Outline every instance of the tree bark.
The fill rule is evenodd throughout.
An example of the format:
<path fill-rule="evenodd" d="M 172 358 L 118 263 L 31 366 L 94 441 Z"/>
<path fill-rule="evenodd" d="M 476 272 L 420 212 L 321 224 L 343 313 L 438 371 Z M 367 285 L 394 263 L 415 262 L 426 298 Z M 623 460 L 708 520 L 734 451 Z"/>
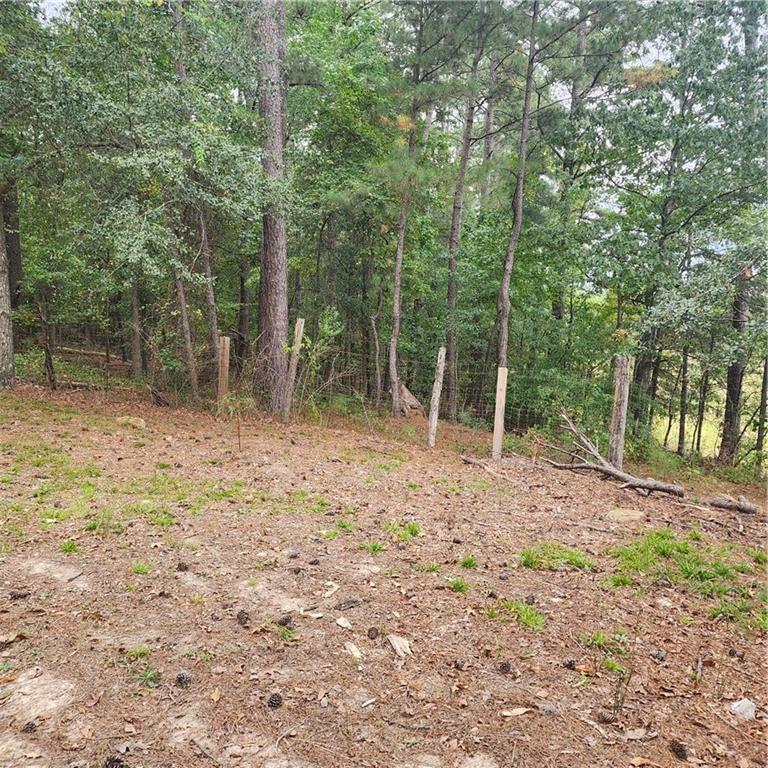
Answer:
<path fill-rule="evenodd" d="M 287 287 L 287 238 L 285 217 L 279 200 L 272 199 L 265 206 L 262 219 L 261 265 L 259 291 L 259 332 L 256 344 L 256 365 L 254 373 L 254 391 L 271 412 L 281 413 L 285 395 L 288 363 L 286 351 L 288 326 Z M 259 110 L 264 126 L 262 141 L 262 163 L 273 197 L 279 195 L 285 178 L 284 151 L 286 135 L 285 0 L 263 0 L 250 6 L 256 17 L 256 32 L 259 51 Z"/>
<path fill-rule="evenodd" d="M 739 443 L 742 387 L 743 378 L 746 365 L 744 351 L 738 348 L 728 368 L 726 383 L 726 397 L 720 449 L 718 455 L 718 463 L 731 463 L 735 458 Z M 742 344 L 747 325 L 748 309 L 748 287 L 751 271 L 749 267 L 742 267 L 736 281 L 736 288 L 733 301 L 731 326 L 736 333 L 738 347 Z"/>
<path fill-rule="evenodd" d="M 495 97 L 498 61 L 497 57 L 492 57 L 490 61 L 489 72 L 488 92 L 486 100 L 484 123 L 483 172 L 481 187 L 481 196 L 484 200 L 489 195 L 491 186 L 491 172 L 490 168 L 495 144 L 493 132 Z"/>
<path fill-rule="evenodd" d="M 4 215 L 3 207 L 0 205 L 0 389 L 9 389 L 14 387 L 14 357 L 13 334 L 11 311 L 11 290 L 9 276 L 9 261 L 6 241 Z"/>
<path fill-rule="evenodd" d="M 380 347 L 378 329 L 377 324 L 380 316 L 383 300 L 383 293 L 380 288 L 378 296 L 377 308 L 375 314 L 370 317 L 373 346 L 373 353 L 375 372 L 375 404 L 378 409 L 381 405 L 382 393 L 382 377 L 380 355 Z"/>
<path fill-rule="evenodd" d="M 758 462 L 762 465 L 765 441 L 767 408 L 768 398 L 768 356 L 764 360 L 759 410 L 757 435 L 755 448 L 758 453 Z"/>
<path fill-rule="evenodd" d="M 238 279 L 239 285 L 237 331 L 234 341 L 234 349 L 236 370 L 238 378 L 242 375 L 248 353 L 250 338 L 250 311 L 251 295 L 248 280 L 250 273 L 250 265 L 248 259 L 244 258 L 240 261 Z"/>
<path fill-rule="evenodd" d="M 627 355 L 618 355 L 615 359 L 616 366 L 615 371 L 614 396 L 613 409 L 609 435 L 608 460 L 616 469 L 622 470 L 625 438 L 627 410 L 629 391 L 629 359 Z"/>
<path fill-rule="evenodd" d="M 219 336 L 217 312 L 215 300 L 214 284 L 212 268 L 212 255 L 204 212 L 201 208 L 198 212 L 198 219 L 203 269 L 206 281 L 205 286 L 208 317 L 211 359 L 214 372 L 218 364 L 219 354 Z"/>
<path fill-rule="evenodd" d="M 195 358 L 188 312 L 186 296 L 184 285 L 179 273 L 175 270 L 174 275 L 174 279 L 177 297 L 179 305 L 180 315 L 181 330 L 190 383 L 192 397 L 195 402 L 199 401 L 199 389 L 197 369 Z"/>
<path fill-rule="evenodd" d="M 498 296 L 498 303 L 500 314 L 500 320 L 498 350 L 498 366 L 506 368 L 508 355 L 509 318 L 511 306 L 509 292 L 512 271 L 522 226 L 524 183 L 529 130 L 536 50 L 535 41 L 539 9 L 539 0 L 534 0 L 531 21 L 522 115 L 519 143 L 515 190 L 513 199 L 514 219 L 513 229 L 508 242 L 502 278 Z"/>
<path fill-rule="evenodd" d="M 713 329 L 710 334 L 708 353 L 701 377 L 699 386 L 697 416 L 692 443 L 692 448 L 697 454 L 701 454 L 701 440 L 703 423 L 705 416 L 707 398 L 709 393 L 709 384 L 710 368 L 715 342 L 715 334 Z"/>
<path fill-rule="evenodd" d="M 140 289 L 138 272 L 133 277 L 131 284 L 131 362 L 132 374 L 135 379 L 141 378 L 143 374 L 142 343 L 141 336 Z"/>
<path fill-rule="evenodd" d="M 447 370 L 446 387 L 446 407 L 448 418 L 455 424 L 457 416 L 458 360 L 457 362 L 456 324 L 457 284 L 456 280 L 457 256 L 460 242 L 464 196 L 464 181 L 470 152 L 475 110 L 475 95 L 471 91 L 466 102 L 461 143 L 459 152 L 457 173 L 454 189 L 453 202 L 448 245 L 449 256 L 448 261 L 449 272 L 447 294 L 447 312 L 446 365 Z M 482 46 L 478 47 L 469 78 L 474 82 L 482 52 Z"/>
<path fill-rule="evenodd" d="M 679 424 L 677 446 L 677 453 L 682 456 L 685 456 L 685 441 L 686 423 L 688 407 L 688 360 L 689 352 L 687 344 L 683 350 L 682 357 L 681 374 L 680 397 Z"/>
<path fill-rule="evenodd" d="M 0 200 L 3 209 L 2 214 L 5 239 L 5 245 L 8 262 L 8 277 L 10 289 L 10 303 L 11 309 L 16 309 L 20 305 L 22 270 L 22 251 L 20 239 L 18 208 L 18 195 L 16 182 L 13 178 L 6 186 L 5 191 Z"/>
<path fill-rule="evenodd" d="M 392 323 L 388 360 L 392 407 L 392 416 L 397 417 L 401 416 L 399 389 L 399 379 L 397 367 L 397 350 L 400 330 L 401 310 L 401 289 L 402 267 L 407 221 L 407 209 L 410 196 L 408 186 L 402 196 L 398 225 L 396 252 L 394 268 L 393 290 Z"/>

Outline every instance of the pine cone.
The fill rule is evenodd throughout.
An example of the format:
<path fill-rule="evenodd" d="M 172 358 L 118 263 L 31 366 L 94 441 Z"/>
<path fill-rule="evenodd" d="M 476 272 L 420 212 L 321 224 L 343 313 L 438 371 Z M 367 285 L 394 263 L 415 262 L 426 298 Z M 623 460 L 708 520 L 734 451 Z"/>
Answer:
<path fill-rule="evenodd" d="M 283 697 L 280 693 L 274 692 L 268 697 L 267 702 L 267 706 L 271 709 L 275 710 L 282 706 L 283 701 Z"/>

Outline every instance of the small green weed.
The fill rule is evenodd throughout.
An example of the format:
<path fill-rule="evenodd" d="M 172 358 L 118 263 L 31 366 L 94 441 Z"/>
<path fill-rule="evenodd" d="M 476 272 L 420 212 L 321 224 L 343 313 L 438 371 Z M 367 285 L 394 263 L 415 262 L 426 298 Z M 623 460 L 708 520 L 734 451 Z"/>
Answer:
<path fill-rule="evenodd" d="M 370 554 L 376 554 L 381 552 L 384 550 L 384 546 L 380 542 L 374 541 L 364 542 L 360 543 L 360 548 L 366 551 Z"/>
<path fill-rule="evenodd" d="M 424 564 L 415 564 L 414 568 L 417 572 L 428 573 L 438 573 L 440 570 L 440 565 L 434 562 Z"/>
<path fill-rule="evenodd" d="M 145 645 L 140 645 L 125 651 L 125 657 L 130 661 L 134 661 L 148 658 L 151 653 L 151 649 Z"/>
<path fill-rule="evenodd" d="M 448 587 L 453 591 L 459 593 L 465 593 L 469 591 L 470 587 L 469 583 L 462 578 L 458 577 L 453 577 L 448 580 Z"/>
<path fill-rule="evenodd" d="M 580 570 L 592 571 L 597 570 L 594 562 L 579 550 L 568 548 L 556 542 L 541 542 L 525 549 L 520 552 L 521 563 L 526 567 L 541 570 L 556 570 L 566 565 Z"/>
<path fill-rule="evenodd" d="M 460 566 L 467 569 L 473 569 L 477 567 L 478 561 L 474 555 L 467 555 L 459 561 Z"/>
<path fill-rule="evenodd" d="M 75 541 L 71 540 L 65 540 L 59 543 L 59 550 L 64 553 L 78 553 L 80 549 L 79 545 Z"/>
<path fill-rule="evenodd" d="M 138 561 L 132 564 L 131 569 L 132 573 L 139 575 L 145 575 L 149 573 L 151 569 L 150 565 L 140 561 Z"/>
<path fill-rule="evenodd" d="M 519 624 L 531 630 L 538 631 L 542 629 L 545 623 L 545 619 L 544 615 L 534 608 L 523 601 L 519 600 L 510 600 L 504 599 L 500 601 L 503 608 L 513 614 Z"/>
<path fill-rule="evenodd" d="M 155 688 L 160 685 L 161 677 L 160 672 L 153 668 L 149 667 L 139 672 L 138 678 L 143 686 L 150 688 Z"/>

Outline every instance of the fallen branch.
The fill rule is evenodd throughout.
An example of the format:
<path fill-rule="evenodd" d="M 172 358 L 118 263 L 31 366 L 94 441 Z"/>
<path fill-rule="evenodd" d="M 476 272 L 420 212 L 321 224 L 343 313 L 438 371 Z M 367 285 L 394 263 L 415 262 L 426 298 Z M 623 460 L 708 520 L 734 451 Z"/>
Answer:
<path fill-rule="evenodd" d="M 505 479 L 504 476 L 490 468 L 486 463 L 478 459 L 465 455 L 461 455 L 461 459 L 464 463 L 480 467 L 493 476 L 499 479 Z"/>
<path fill-rule="evenodd" d="M 756 505 L 743 496 L 740 496 L 736 499 L 726 495 L 713 497 L 705 502 L 712 507 L 749 514 L 756 514 L 758 510 Z"/>
<path fill-rule="evenodd" d="M 630 488 L 650 492 L 662 492 L 680 497 L 684 497 L 684 488 L 674 483 L 667 483 L 650 478 L 639 478 L 619 470 L 609 465 L 601 465 L 587 462 L 575 463 L 563 463 L 555 462 L 549 459 L 545 459 L 550 465 L 558 469 L 566 469 L 574 471 L 583 470 L 596 471 L 623 482 L 623 488 Z"/>
<path fill-rule="evenodd" d="M 638 478 L 616 468 L 605 459 L 587 436 L 578 429 L 567 413 L 561 413 L 566 429 L 572 434 L 576 450 L 590 456 L 595 461 L 589 461 L 582 459 L 575 463 L 563 463 L 545 459 L 547 463 L 558 469 L 566 469 L 572 471 L 595 471 L 612 478 L 619 480 L 623 483 L 623 488 L 629 488 L 647 493 L 660 492 L 684 498 L 684 489 L 676 483 L 668 483 L 649 478 Z M 564 450 L 568 454 L 575 458 L 574 454 Z"/>

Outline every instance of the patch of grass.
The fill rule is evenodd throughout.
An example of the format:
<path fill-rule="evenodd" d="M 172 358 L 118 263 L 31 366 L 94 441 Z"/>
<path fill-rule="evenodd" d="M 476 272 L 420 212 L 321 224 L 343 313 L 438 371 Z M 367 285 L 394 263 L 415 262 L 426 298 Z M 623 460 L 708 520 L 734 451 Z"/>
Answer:
<path fill-rule="evenodd" d="M 504 599 L 500 602 L 503 608 L 513 614 L 519 624 L 522 626 L 535 631 L 541 630 L 545 623 L 545 618 L 543 614 L 523 601 L 519 600 L 508 600 Z"/>
<path fill-rule="evenodd" d="M 418 523 L 414 521 L 399 522 L 397 521 L 388 521 L 383 524 L 384 530 L 392 534 L 400 541 L 406 542 L 421 535 L 421 529 Z"/>
<path fill-rule="evenodd" d="M 336 526 L 337 530 L 347 532 L 354 532 L 355 528 L 354 524 L 348 520 L 342 519 L 336 522 Z"/>
<path fill-rule="evenodd" d="M 139 672 L 138 677 L 142 685 L 149 688 L 157 688 L 160 684 L 161 676 L 159 671 L 151 667 L 147 667 L 147 668 Z"/>
<path fill-rule="evenodd" d="M 581 570 L 592 571 L 596 570 L 595 562 L 578 550 L 566 547 L 556 542 L 541 542 L 530 547 L 523 549 L 520 553 L 521 563 L 526 567 L 541 570 L 557 570 L 562 567 L 569 566 Z"/>
<path fill-rule="evenodd" d="M 274 626 L 275 630 L 281 639 L 286 642 L 290 642 L 294 640 L 296 636 L 296 630 L 292 628 L 279 625 L 275 624 Z"/>
<path fill-rule="evenodd" d="M 126 650 L 124 656 L 130 661 L 135 661 L 148 658 L 151 654 L 151 650 L 147 645 L 142 645 Z"/>
<path fill-rule="evenodd" d="M 59 550 L 64 553 L 78 553 L 80 549 L 79 545 L 75 541 L 71 540 L 65 540 L 59 543 Z"/>
<path fill-rule="evenodd" d="M 138 575 L 145 575 L 149 573 L 151 569 L 150 565 L 141 561 L 137 561 L 132 564 L 131 569 L 132 573 Z"/>
<path fill-rule="evenodd" d="M 414 481 L 408 481 L 404 484 L 407 489 L 412 490 L 416 490 L 420 488 L 420 484 Z"/>
<path fill-rule="evenodd" d="M 618 674 L 623 674 L 625 670 L 622 665 L 618 663 L 615 659 L 609 658 L 605 658 L 603 661 L 603 665 L 605 669 L 611 672 Z"/>
<path fill-rule="evenodd" d="M 596 630 L 590 634 L 581 636 L 581 642 L 585 647 L 594 649 L 599 651 L 608 657 L 615 656 L 625 656 L 627 653 L 627 647 L 629 640 L 628 635 L 622 631 L 616 631 L 610 634 L 602 630 Z"/>
<path fill-rule="evenodd" d="M 167 462 L 163 461 L 159 461 L 155 463 L 155 469 L 160 470 L 164 470 L 169 469 L 171 468 L 171 464 Z"/>
<path fill-rule="evenodd" d="M 747 553 L 754 563 L 760 566 L 764 566 L 768 565 L 768 552 L 764 549 L 752 546 L 747 548 Z"/>
<path fill-rule="evenodd" d="M 470 587 L 469 583 L 462 578 L 458 577 L 454 577 L 449 579 L 448 580 L 448 587 L 453 591 L 459 593 L 465 593 L 469 591 Z"/>
<path fill-rule="evenodd" d="M 322 536 L 326 539 L 333 539 L 339 535 L 340 531 L 336 529 L 330 529 L 323 531 Z"/>
<path fill-rule="evenodd" d="M 84 526 L 84 530 L 96 533 L 100 535 L 114 534 L 118 535 L 123 533 L 125 529 L 121 523 L 115 520 L 113 512 L 107 509 L 99 512 L 95 518 L 91 520 Z"/>
<path fill-rule="evenodd" d="M 474 555 L 467 555 L 459 561 L 460 566 L 467 569 L 473 569 L 477 567 L 478 561 Z"/>
<path fill-rule="evenodd" d="M 440 565 L 434 562 L 424 564 L 418 564 L 414 565 L 414 569 L 418 572 L 427 573 L 438 573 L 440 570 Z"/>
<path fill-rule="evenodd" d="M 374 541 L 364 542 L 360 543 L 360 548 L 366 551 L 370 554 L 376 554 L 381 552 L 384 550 L 384 546 L 380 542 Z"/>
<path fill-rule="evenodd" d="M 483 612 L 486 617 L 491 620 L 495 620 L 499 618 L 500 613 L 498 609 L 494 606 L 486 606 L 483 608 Z"/>
<path fill-rule="evenodd" d="M 632 577 L 624 573 L 617 573 L 609 576 L 605 582 L 612 588 L 618 588 L 631 587 L 634 583 Z"/>
<path fill-rule="evenodd" d="M 192 594 L 189 599 L 192 605 L 203 605 L 205 601 L 204 596 L 197 594 Z"/>

